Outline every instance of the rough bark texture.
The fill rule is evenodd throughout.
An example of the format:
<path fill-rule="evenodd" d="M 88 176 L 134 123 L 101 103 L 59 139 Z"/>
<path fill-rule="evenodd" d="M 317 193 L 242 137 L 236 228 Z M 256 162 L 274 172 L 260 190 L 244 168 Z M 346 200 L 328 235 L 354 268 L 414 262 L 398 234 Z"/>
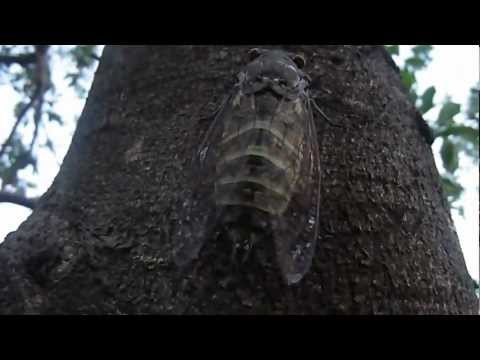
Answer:
<path fill-rule="evenodd" d="M 150 46 L 146 47 L 106 47 L 70 149 L 56 179 L 31 216 L 0 245 L 0 313 L 248 313 L 279 314 L 294 313 L 319 314 L 478 314 L 478 304 L 440 184 L 423 121 L 407 98 L 394 64 L 381 46 L 287 46 L 288 51 L 303 51 L 309 61 L 305 70 L 314 78 L 314 87 L 320 95 L 317 101 L 328 116 L 344 128 L 332 127 L 316 118 L 319 134 L 322 172 L 321 229 L 312 270 L 298 286 L 288 287 L 282 283 L 278 270 L 253 266 L 233 268 L 228 263 L 229 255 L 218 242 L 210 241 L 197 261 L 181 272 L 172 263 L 172 243 L 181 211 L 182 195 L 194 179 L 189 170 L 190 159 L 208 124 L 204 119 L 214 111 L 244 59 L 245 47 Z"/>

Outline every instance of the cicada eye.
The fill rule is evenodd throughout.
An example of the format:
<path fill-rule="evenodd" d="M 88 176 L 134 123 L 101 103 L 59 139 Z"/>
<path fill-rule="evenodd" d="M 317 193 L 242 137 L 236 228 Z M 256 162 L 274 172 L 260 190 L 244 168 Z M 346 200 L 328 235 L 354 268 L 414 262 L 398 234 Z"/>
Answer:
<path fill-rule="evenodd" d="M 249 60 L 251 61 L 259 57 L 261 53 L 261 50 L 258 48 L 253 48 L 249 50 L 248 53 Z"/>
<path fill-rule="evenodd" d="M 301 55 L 295 55 L 293 59 L 294 63 L 296 64 L 299 69 L 301 69 L 305 66 L 306 62 L 306 59 Z"/>

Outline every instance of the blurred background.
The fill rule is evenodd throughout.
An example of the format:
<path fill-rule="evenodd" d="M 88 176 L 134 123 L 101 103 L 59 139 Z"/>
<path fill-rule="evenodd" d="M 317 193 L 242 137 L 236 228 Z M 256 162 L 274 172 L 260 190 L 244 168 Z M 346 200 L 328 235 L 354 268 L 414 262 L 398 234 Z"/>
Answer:
<path fill-rule="evenodd" d="M 35 200 L 47 190 L 57 173 L 68 148 L 89 89 L 104 46 L 100 45 L 41 46 L 27 45 L 0 45 L 0 242 L 29 216 Z M 400 69 L 403 82 L 408 89 L 410 97 L 431 127 L 435 137 L 432 147 L 448 200 L 468 269 L 473 279 L 479 281 L 479 171 L 478 167 L 479 117 L 479 46 L 469 45 L 385 45 Z"/>

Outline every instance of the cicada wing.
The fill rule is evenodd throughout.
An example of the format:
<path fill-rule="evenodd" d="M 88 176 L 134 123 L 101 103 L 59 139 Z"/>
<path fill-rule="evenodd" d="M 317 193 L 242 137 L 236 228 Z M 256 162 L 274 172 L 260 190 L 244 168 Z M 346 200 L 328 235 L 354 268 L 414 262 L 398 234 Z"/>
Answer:
<path fill-rule="evenodd" d="M 182 266 L 197 257 L 202 247 L 207 239 L 213 237 L 218 224 L 223 216 L 226 208 L 223 204 L 233 203 L 237 192 L 235 187 L 224 187 L 219 191 L 222 181 L 236 174 L 238 169 L 247 169 L 246 157 L 240 156 L 237 162 L 230 159 L 235 157 L 247 144 L 252 142 L 251 135 L 238 136 L 244 130 L 246 119 L 255 118 L 255 107 L 253 97 L 245 95 L 238 91 L 226 99 L 210 127 L 209 127 L 194 159 L 192 169 L 192 190 L 184 204 L 184 211 L 185 215 L 180 227 L 177 245 L 175 250 L 174 259 L 177 265 Z"/>
<path fill-rule="evenodd" d="M 320 177 L 318 143 L 317 135 L 308 101 L 298 101 L 285 104 L 289 108 L 283 109 L 283 116 L 293 116 L 292 123 L 301 125 L 291 137 L 297 149 L 297 167 L 291 170 L 295 177 L 290 190 L 290 203 L 283 213 L 274 219 L 272 225 L 272 232 L 274 240 L 277 259 L 283 276 L 288 285 L 299 282 L 310 268 L 315 251 L 318 232 L 320 184 Z M 286 139 L 290 138 L 287 133 Z"/>
<path fill-rule="evenodd" d="M 225 118 L 231 116 L 231 96 L 228 96 L 221 105 L 212 123 L 207 130 L 193 158 L 191 169 L 189 176 L 191 186 L 188 192 L 180 210 L 182 215 L 175 241 L 174 250 L 174 262 L 179 266 L 183 266 L 187 264 L 197 257 L 207 238 L 211 236 L 210 231 L 210 226 L 211 220 L 215 213 L 214 196 L 213 192 L 216 174 L 216 163 L 219 156 L 219 149 L 218 145 L 221 140 L 224 130 Z"/>

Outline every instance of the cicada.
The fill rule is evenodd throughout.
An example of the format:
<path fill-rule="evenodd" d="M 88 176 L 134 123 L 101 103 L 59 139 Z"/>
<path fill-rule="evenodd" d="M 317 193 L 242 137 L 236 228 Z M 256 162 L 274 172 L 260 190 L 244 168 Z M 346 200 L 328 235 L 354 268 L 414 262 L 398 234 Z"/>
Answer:
<path fill-rule="evenodd" d="M 216 240 L 219 236 L 231 240 L 233 253 L 250 254 L 261 241 L 273 241 L 272 250 L 283 278 L 288 285 L 299 282 L 310 269 L 318 235 L 320 184 L 319 149 L 309 90 L 310 78 L 303 70 L 306 60 L 300 55 L 280 50 L 255 49 L 249 51 L 250 62 L 238 73 L 237 82 L 214 118 L 199 147 L 194 160 L 195 187 L 183 205 L 186 216 L 182 222 L 174 257 L 175 262 L 181 266 L 198 257 L 206 239 Z"/>

